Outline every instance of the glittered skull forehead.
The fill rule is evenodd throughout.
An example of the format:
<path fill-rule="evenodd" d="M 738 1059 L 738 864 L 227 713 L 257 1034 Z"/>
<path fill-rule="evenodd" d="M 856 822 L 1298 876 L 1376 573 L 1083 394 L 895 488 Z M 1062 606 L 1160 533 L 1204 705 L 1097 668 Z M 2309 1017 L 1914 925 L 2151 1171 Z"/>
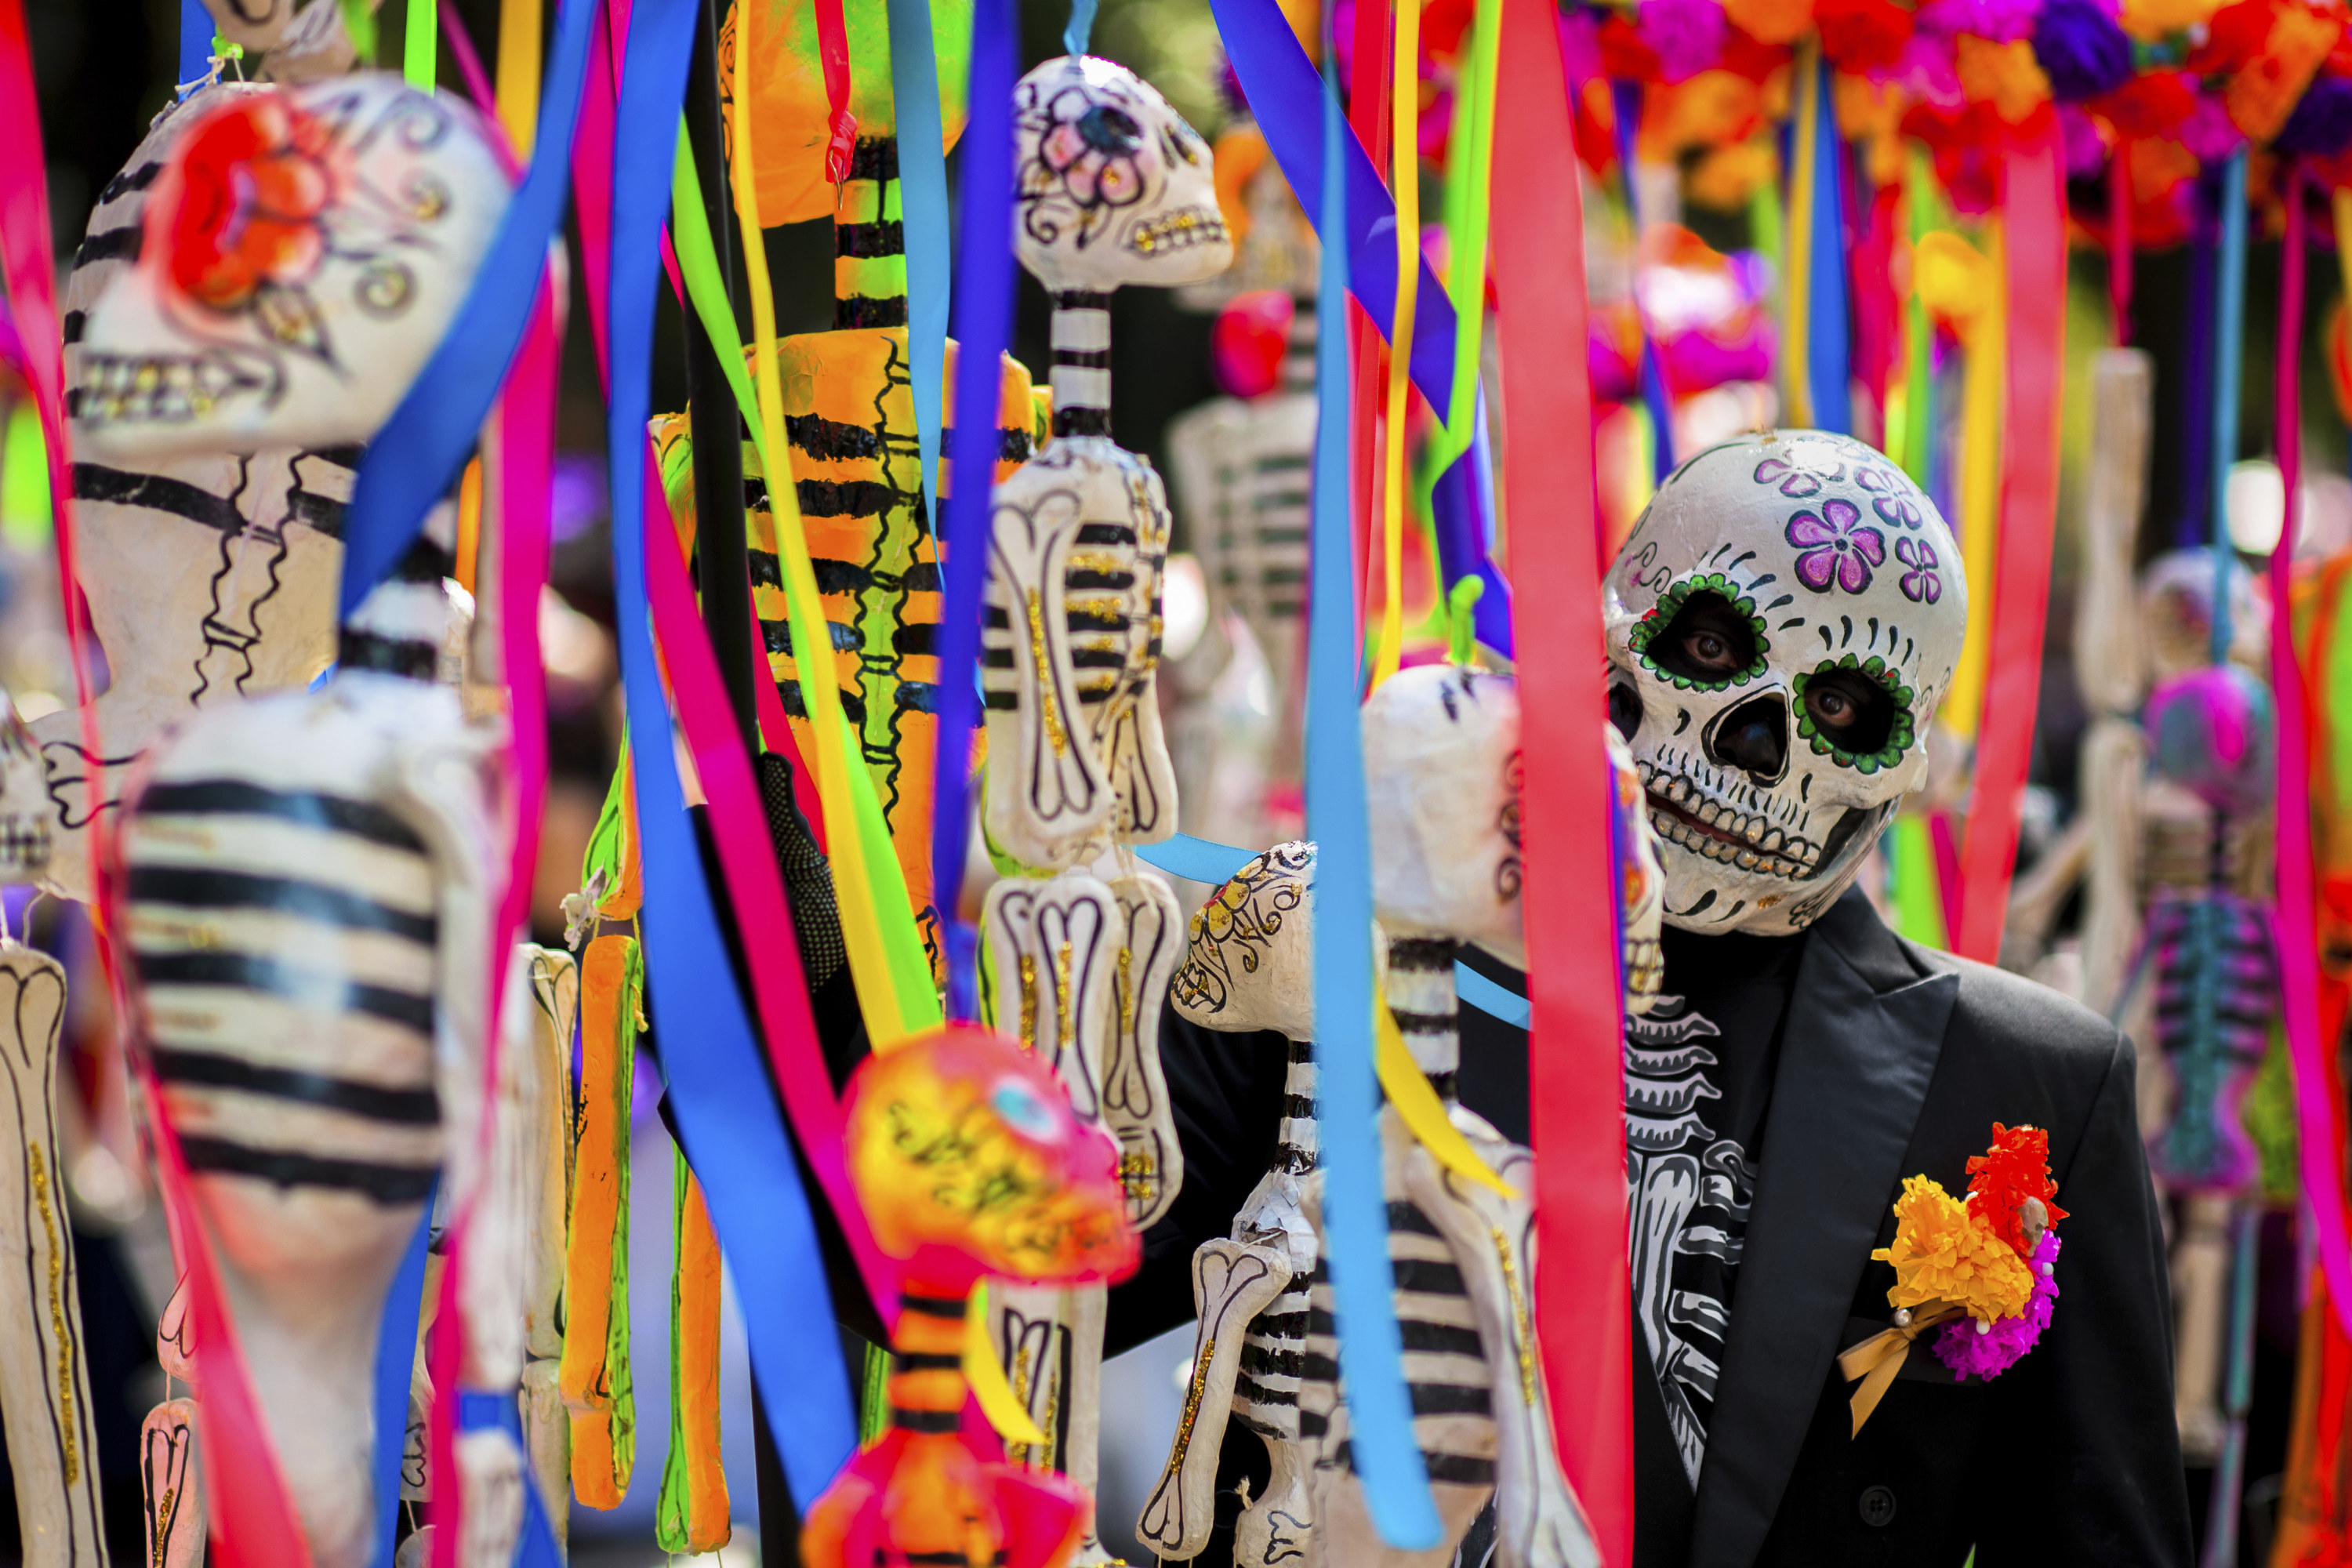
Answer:
<path fill-rule="evenodd" d="M 1617 557 L 1604 585 L 1612 719 L 1629 742 L 1662 845 L 1667 921 L 1686 930 L 1787 932 L 1807 927 L 1845 889 L 1895 804 L 1926 779 L 1926 731 L 1958 659 L 1966 626 L 1966 589 L 1950 532 L 1930 500 L 1881 453 L 1848 437 L 1812 431 L 1779 431 L 1738 437 L 1696 456 L 1663 485 Z"/>
<path fill-rule="evenodd" d="M 1216 203 L 1212 150 L 1156 89 L 1126 68 L 1097 57 L 1063 57 L 1045 61 L 1015 86 L 1016 248 L 1021 263 L 1051 290 L 1107 290 L 1124 285 L 1174 286 L 1200 281 L 1223 270 L 1232 262 L 1233 245 Z"/>
<path fill-rule="evenodd" d="M 74 408 L 83 437 L 101 457 L 130 459 L 286 444 L 319 447 L 363 443 L 383 424 L 447 331 L 504 212 L 511 187 L 472 112 L 451 100 L 417 92 L 392 75 L 371 73 L 299 87 L 232 94 L 191 121 L 173 144 L 144 211 L 138 264 L 118 275 L 91 310 L 80 348 Z"/>

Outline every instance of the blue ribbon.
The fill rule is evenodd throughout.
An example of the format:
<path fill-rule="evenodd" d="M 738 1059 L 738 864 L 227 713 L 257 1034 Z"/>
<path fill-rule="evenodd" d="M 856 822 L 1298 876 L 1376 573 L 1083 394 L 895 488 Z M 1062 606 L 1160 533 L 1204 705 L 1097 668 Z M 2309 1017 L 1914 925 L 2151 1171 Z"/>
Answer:
<path fill-rule="evenodd" d="M 560 229 L 569 187 L 570 154 L 582 92 L 595 0 L 564 0 L 529 166 L 478 268 L 471 290 L 428 362 L 366 452 L 345 520 L 340 614 L 346 618 L 409 549 L 431 508 L 457 479 L 517 352 L 545 269 L 549 245 Z M 660 174 L 666 196 L 670 173 Z"/>
<path fill-rule="evenodd" d="M 666 213 L 697 0 L 635 0 L 616 119 L 610 311 L 611 395 L 607 430 L 617 626 L 637 793 L 644 888 L 644 945 L 655 1031 L 681 1135 L 704 1185 L 713 1226 L 745 1299 L 761 1304 L 745 1324 L 757 1389 L 779 1447 L 793 1497 L 811 1503 L 856 1449 L 856 1423 L 825 1291 L 816 1229 L 762 1055 L 734 977 L 682 793 L 651 635 L 645 573 L 645 495 L 653 459 L 646 433 L 659 226 Z"/>
<path fill-rule="evenodd" d="M 1472 614 L 1476 639 L 1506 658 L 1512 658 L 1511 592 L 1507 579 L 1492 560 L 1493 479 L 1490 447 L 1487 437 L 1483 386 L 1475 395 L 1471 443 L 1437 476 L 1431 491 L 1431 512 L 1442 577 L 1448 590 L 1462 577 L 1475 575 L 1485 584 L 1484 592 Z"/>
<path fill-rule="evenodd" d="M 1343 327 L 1349 260 L 1346 247 L 1326 243 L 1321 251 L 1318 366 L 1319 410 L 1314 458 L 1305 795 L 1309 834 L 1318 844 L 1314 978 L 1326 1171 L 1324 1208 L 1354 1466 L 1371 1520 L 1384 1542 L 1404 1551 L 1437 1545 L 1443 1532 L 1415 1436 L 1391 1292 L 1370 1011 L 1374 995 L 1370 833 L 1363 773 L 1349 497 L 1349 353 Z M 1323 169 L 1319 187 L 1322 234 L 1345 234 L 1350 192 L 1342 175 L 1343 146 L 1353 146 L 1342 125 L 1332 65 L 1321 83 Z M 1228 44 L 1238 63 L 1246 47 L 1228 31 Z M 1450 320 L 1442 339 L 1449 368 L 1453 337 Z"/>
<path fill-rule="evenodd" d="M 1852 433 L 1848 301 L 1846 289 L 1848 249 L 1844 231 L 1844 146 L 1832 112 L 1832 69 L 1825 57 L 1819 64 L 1820 112 L 1815 148 L 1811 246 L 1811 277 L 1802 283 L 1809 290 L 1808 370 L 1815 427 L 1841 434 Z"/>
<path fill-rule="evenodd" d="M 966 221 L 958 246 L 958 362 L 952 453 L 956 491 L 946 505 L 933 822 L 934 900 L 948 931 L 949 1016 L 967 1019 L 978 1016 L 972 942 L 954 917 L 968 848 L 969 737 L 980 710 L 977 686 L 982 591 L 989 567 L 990 507 L 999 443 L 996 416 L 1001 399 L 1000 359 L 1008 339 L 1014 292 L 1010 219 Z M 967 215 L 1009 215 L 1013 208 L 1012 99 L 1015 72 L 1015 17 L 1008 0 L 974 0 L 969 115 L 961 166 L 961 210 Z"/>
<path fill-rule="evenodd" d="M 181 0 L 177 83 L 183 99 L 194 89 L 191 84 L 201 83 L 209 75 L 211 48 L 215 32 L 214 21 L 201 0 Z"/>
<path fill-rule="evenodd" d="M 418 1224 L 387 1292 L 382 1316 L 373 1378 L 375 1410 L 375 1436 L 372 1462 L 376 1504 L 374 1568 L 391 1568 L 394 1559 L 402 1467 L 405 1452 L 410 1395 L 418 1336 L 425 1273 L 437 1180 L 427 1193 Z"/>
<path fill-rule="evenodd" d="M 1098 0 L 1073 0 L 1070 16 L 1064 30 L 1063 40 L 1065 53 L 1071 56 L 1083 56 L 1087 52 L 1098 6 Z"/>
<path fill-rule="evenodd" d="M 513 1560 L 513 1568 L 564 1568 L 563 1553 L 558 1548 L 521 1427 L 515 1394 L 461 1388 L 457 1391 L 457 1427 L 459 1432 L 503 1430 L 514 1442 L 523 1459 L 523 1520 Z"/>
<path fill-rule="evenodd" d="M 887 0 L 908 297 L 909 369 L 927 527 L 937 537 L 938 468 L 941 439 L 945 345 L 949 321 L 950 236 L 943 139 L 929 0 Z"/>
<path fill-rule="evenodd" d="M 1316 111 L 1325 86 L 1275 0 L 1212 0 L 1213 13 L 1251 110 L 1280 169 L 1329 249 L 1329 222 L 1339 222 L 1347 239 L 1341 287 L 1353 294 L 1384 336 L 1391 329 L 1397 278 L 1394 205 L 1388 190 L 1353 132 L 1341 123 L 1338 156 L 1326 157 L 1325 123 Z M 1451 299 L 1424 258 L 1422 266 L 1411 355 L 1412 379 L 1433 410 L 1450 409 L 1456 328 Z M 1344 175 L 1344 206 L 1335 218 L 1322 199 L 1327 167 L 1335 180 Z M 1345 312 L 1333 310 L 1328 317 L 1333 331 L 1345 328 Z"/>

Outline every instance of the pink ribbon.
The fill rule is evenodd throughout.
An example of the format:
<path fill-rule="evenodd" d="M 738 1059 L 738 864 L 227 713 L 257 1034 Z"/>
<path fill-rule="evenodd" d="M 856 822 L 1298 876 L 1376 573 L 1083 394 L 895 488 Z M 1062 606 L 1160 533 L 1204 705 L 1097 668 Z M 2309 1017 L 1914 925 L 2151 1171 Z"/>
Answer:
<path fill-rule="evenodd" d="M 2327 1292 L 2345 1332 L 2352 1333 L 2352 1229 L 2347 1224 L 2340 1118 L 2319 1019 L 2316 919 L 2311 804 L 2311 717 L 2293 632 L 2292 563 L 2299 521 L 2300 419 L 2299 364 L 2305 290 L 2305 171 L 2296 162 L 2288 176 L 2275 389 L 2277 450 L 2285 505 L 2282 531 L 2270 561 L 2272 679 L 2278 721 L 2275 851 L 2276 873 L 2275 945 L 2280 956 L 2282 1006 L 2293 1068 L 2299 1119 L 2299 1163 Z"/>

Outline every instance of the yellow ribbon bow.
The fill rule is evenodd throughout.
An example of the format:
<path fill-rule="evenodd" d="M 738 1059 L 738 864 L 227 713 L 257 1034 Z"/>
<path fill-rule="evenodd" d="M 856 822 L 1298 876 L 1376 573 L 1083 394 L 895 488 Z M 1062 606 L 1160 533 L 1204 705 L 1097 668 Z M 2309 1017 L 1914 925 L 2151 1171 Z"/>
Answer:
<path fill-rule="evenodd" d="M 1845 1381 L 1863 1380 L 1852 1397 L 1853 1435 L 1857 1436 L 1900 1371 L 1916 1338 L 1926 1331 L 1959 1318 L 1965 1310 L 1959 1304 L 1931 1300 L 1910 1311 L 1905 1320 L 1842 1352 L 1838 1359 L 1840 1373 Z"/>

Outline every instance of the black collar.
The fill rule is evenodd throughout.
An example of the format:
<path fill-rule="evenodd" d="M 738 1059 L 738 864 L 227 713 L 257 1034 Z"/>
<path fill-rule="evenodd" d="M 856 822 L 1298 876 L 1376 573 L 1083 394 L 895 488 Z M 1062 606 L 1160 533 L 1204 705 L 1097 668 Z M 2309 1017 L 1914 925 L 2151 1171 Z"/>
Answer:
<path fill-rule="evenodd" d="M 1958 989 L 1957 974 L 1934 972 L 1886 928 L 1860 890 L 1850 890 L 1812 929 L 1796 979 L 1764 1133 L 1762 1160 L 1696 1500 L 1691 1568 L 1749 1568 L 1765 1539 L 1811 1419 L 1935 1068 Z"/>

